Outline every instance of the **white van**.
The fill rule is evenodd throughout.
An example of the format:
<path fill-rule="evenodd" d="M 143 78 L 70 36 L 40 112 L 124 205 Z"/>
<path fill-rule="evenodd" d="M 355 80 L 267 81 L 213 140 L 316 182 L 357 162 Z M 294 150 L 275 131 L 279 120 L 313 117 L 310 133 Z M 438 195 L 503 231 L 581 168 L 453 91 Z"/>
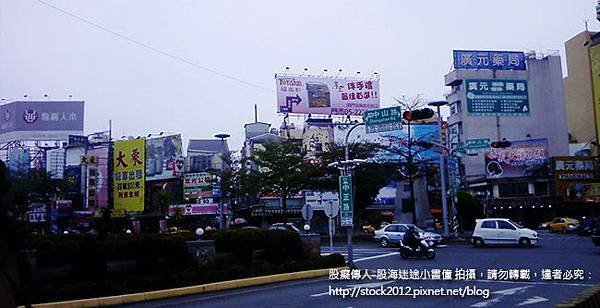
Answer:
<path fill-rule="evenodd" d="M 535 231 L 521 226 L 517 223 L 505 218 L 489 218 L 485 219 L 476 219 L 476 226 L 472 236 L 472 244 L 477 247 L 482 247 L 486 245 L 501 244 L 506 244 L 511 245 L 518 244 L 522 246 L 534 246 L 538 241 L 538 233 Z"/>

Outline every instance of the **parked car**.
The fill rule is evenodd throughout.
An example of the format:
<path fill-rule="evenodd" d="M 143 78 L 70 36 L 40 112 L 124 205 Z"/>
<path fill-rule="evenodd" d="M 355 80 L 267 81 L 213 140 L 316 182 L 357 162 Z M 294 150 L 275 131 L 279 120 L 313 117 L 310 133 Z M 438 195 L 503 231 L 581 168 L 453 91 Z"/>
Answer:
<path fill-rule="evenodd" d="M 404 235 L 408 228 L 412 224 L 390 224 L 381 229 L 374 231 L 374 239 L 379 242 L 382 247 L 388 247 L 391 245 L 399 245 Z M 424 231 L 415 226 L 415 230 L 419 233 L 421 238 L 433 242 L 434 245 L 441 243 L 443 239 L 442 236 L 436 233 Z"/>
<path fill-rule="evenodd" d="M 299 233 L 302 233 L 301 230 L 292 223 L 274 223 L 276 224 L 272 224 L 268 229 L 269 230 L 276 230 L 287 231 L 291 231 Z"/>
<path fill-rule="evenodd" d="M 576 226 L 580 223 L 578 220 L 566 217 L 560 217 L 556 218 L 547 224 L 547 229 L 551 232 L 560 232 L 564 233 L 573 232 L 577 230 Z"/>
<path fill-rule="evenodd" d="M 477 247 L 482 247 L 486 245 L 500 244 L 518 244 L 524 246 L 534 246 L 539 240 L 538 234 L 536 231 L 526 228 L 515 222 L 505 218 L 489 218 L 487 219 L 476 219 L 476 224 L 475 229 L 472 235 L 472 244 Z"/>
<path fill-rule="evenodd" d="M 376 227 L 370 224 L 362 226 L 362 230 L 366 233 L 373 233 L 377 230 L 379 230 Z M 382 222 L 380 225 L 379 229 L 381 229 L 390 224 L 391 223 L 386 222 Z"/>

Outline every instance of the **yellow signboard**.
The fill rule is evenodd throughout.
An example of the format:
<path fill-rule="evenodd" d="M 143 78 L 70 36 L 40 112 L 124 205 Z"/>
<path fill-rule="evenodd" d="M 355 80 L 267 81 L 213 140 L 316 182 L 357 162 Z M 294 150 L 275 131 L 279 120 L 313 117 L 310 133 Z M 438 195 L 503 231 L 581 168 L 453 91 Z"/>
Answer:
<path fill-rule="evenodd" d="M 145 139 L 132 139 L 130 140 L 123 140 L 115 142 L 113 159 L 114 207 L 116 209 L 122 209 L 128 212 L 140 212 L 144 210 L 144 194 L 145 172 Z"/>
<path fill-rule="evenodd" d="M 593 93 L 594 101 L 596 133 L 596 141 L 600 143 L 600 45 L 595 45 L 590 48 L 590 54 L 592 70 L 592 77 Z"/>

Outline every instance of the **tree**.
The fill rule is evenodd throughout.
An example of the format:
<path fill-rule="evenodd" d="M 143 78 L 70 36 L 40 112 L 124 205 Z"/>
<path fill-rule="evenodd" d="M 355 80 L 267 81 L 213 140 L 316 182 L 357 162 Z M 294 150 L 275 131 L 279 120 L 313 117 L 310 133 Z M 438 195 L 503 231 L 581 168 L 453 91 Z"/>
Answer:
<path fill-rule="evenodd" d="M 291 195 L 295 194 L 308 187 L 311 179 L 316 173 L 316 167 L 305 161 L 305 154 L 298 145 L 290 141 L 264 143 L 265 150 L 255 151 L 250 159 L 258 166 L 258 170 L 249 170 L 241 176 L 245 192 L 252 194 L 274 194 L 280 198 L 283 212 L 283 221 L 287 222 L 287 201 Z"/>
<path fill-rule="evenodd" d="M 464 190 L 457 190 L 457 197 L 458 201 L 456 206 L 457 212 L 457 216 L 459 217 L 459 221 L 461 225 L 461 229 L 466 230 L 472 230 L 475 224 L 475 219 L 483 217 L 483 210 L 480 202 L 473 196 L 468 192 Z"/>

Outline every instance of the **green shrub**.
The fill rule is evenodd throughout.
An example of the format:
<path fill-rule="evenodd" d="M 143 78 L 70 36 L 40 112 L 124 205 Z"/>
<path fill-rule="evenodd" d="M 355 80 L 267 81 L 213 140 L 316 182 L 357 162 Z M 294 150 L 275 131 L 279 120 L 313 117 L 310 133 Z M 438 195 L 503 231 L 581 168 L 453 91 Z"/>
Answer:
<path fill-rule="evenodd" d="M 102 250 L 96 239 L 90 236 L 87 236 L 82 239 L 75 255 L 75 267 L 74 276 L 77 277 L 95 280 L 99 280 L 103 279 L 107 269 L 106 261 Z"/>
<path fill-rule="evenodd" d="M 271 230 L 267 232 L 267 238 L 265 247 L 267 260 L 272 263 L 277 264 L 290 260 L 299 260 L 302 256 L 302 246 L 300 237 L 296 232 L 286 231 Z"/>

